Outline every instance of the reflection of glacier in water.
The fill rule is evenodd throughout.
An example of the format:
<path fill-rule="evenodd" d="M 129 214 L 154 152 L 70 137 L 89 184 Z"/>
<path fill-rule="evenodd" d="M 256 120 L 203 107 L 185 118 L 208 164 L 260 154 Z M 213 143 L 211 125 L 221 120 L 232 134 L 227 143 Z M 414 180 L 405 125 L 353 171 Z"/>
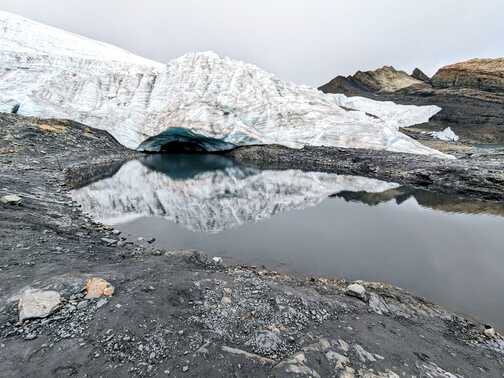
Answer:
<path fill-rule="evenodd" d="M 504 242 L 504 206 L 500 204 L 469 200 L 357 177 L 295 171 L 261 171 L 239 167 L 231 161 L 219 155 L 163 156 L 151 155 L 147 159 L 127 163 L 113 176 L 75 191 L 74 196 L 92 216 L 106 222 L 118 224 L 117 228 L 128 238 L 155 237 L 156 248 L 171 249 L 194 249 L 250 265 L 279 268 L 283 265 L 287 270 L 308 274 L 393 283 L 459 311 L 475 315 L 504 329 L 502 291 L 504 284 L 502 246 Z"/>
<path fill-rule="evenodd" d="M 73 191 L 73 197 L 82 205 L 83 210 L 104 223 L 113 224 L 124 223 L 143 216 L 161 216 L 190 230 L 200 232 L 216 233 L 239 226 L 246 223 L 257 222 L 287 211 L 307 208 L 315 206 L 331 195 L 342 192 L 361 192 L 378 193 L 397 187 L 398 185 L 368 178 L 294 170 L 278 171 L 263 171 L 239 167 L 224 157 L 208 155 L 189 155 L 183 156 L 171 155 L 167 157 L 154 155 L 141 161 L 132 161 L 125 164 L 114 176 Z"/>

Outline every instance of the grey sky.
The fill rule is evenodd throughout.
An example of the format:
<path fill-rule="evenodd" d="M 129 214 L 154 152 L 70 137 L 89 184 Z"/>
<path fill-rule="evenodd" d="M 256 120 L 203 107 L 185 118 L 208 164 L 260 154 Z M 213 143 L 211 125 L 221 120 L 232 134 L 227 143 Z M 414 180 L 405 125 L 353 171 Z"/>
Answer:
<path fill-rule="evenodd" d="M 320 85 L 339 74 L 350 74 L 359 69 L 373 69 L 386 64 L 410 71 L 417 65 L 431 75 L 442 65 L 474 57 L 491 57 L 504 56 L 504 1 L 500 0 L 345 0 L 144 0 L 0 0 L 0 8 L 70 31 L 117 45 L 149 58 L 165 62 L 187 52 L 213 50 L 220 54 L 254 63 L 284 79 L 315 86 Z"/>

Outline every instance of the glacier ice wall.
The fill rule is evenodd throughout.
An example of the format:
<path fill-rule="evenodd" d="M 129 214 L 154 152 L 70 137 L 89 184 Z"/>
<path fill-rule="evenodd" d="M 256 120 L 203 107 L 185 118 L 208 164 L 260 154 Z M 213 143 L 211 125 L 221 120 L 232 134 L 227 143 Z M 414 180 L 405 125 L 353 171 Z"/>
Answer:
<path fill-rule="evenodd" d="M 368 178 L 293 170 L 281 171 L 263 171 L 242 168 L 217 162 L 210 162 L 215 168 L 205 169 L 185 177 L 156 170 L 139 161 L 132 161 L 125 164 L 114 176 L 73 191 L 72 196 L 82 207 L 83 211 L 103 223 L 115 225 L 127 222 L 143 216 L 161 216 L 194 232 L 216 233 L 248 223 L 260 221 L 284 212 L 316 206 L 330 195 L 344 191 L 349 191 L 378 193 L 399 187 L 399 185 Z M 187 166 L 182 169 L 187 172 Z"/>
<path fill-rule="evenodd" d="M 165 64 L 142 58 L 124 50 L 35 22 L 16 15 L 0 11 L 0 111 L 10 111 L 16 104 L 20 105 L 18 113 L 46 118 L 68 118 L 108 131 L 127 147 L 136 148 L 147 139 L 158 135 L 173 127 L 183 128 L 200 135 L 236 145 L 259 144 L 280 144 L 297 149 L 305 145 L 319 145 L 364 148 L 441 156 L 446 156 L 417 142 L 400 132 L 398 128 L 425 122 L 441 109 L 435 106 L 405 106 L 359 98 L 348 98 L 343 95 L 327 95 L 315 89 L 283 81 L 253 65 L 222 57 L 214 53 L 190 53 Z"/>

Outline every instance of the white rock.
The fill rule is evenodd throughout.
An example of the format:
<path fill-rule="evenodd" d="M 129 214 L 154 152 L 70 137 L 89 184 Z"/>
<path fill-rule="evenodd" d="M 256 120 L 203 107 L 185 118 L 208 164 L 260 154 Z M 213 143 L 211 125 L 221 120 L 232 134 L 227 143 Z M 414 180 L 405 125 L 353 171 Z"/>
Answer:
<path fill-rule="evenodd" d="M 19 204 L 22 202 L 22 198 L 16 195 L 5 195 L 0 198 L 0 202 L 4 204 L 18 205 Z"/>
<path fill-rule="evenodd" d="M 485 336 L 489 338 L 494 338 L 496 336 L 496 332 L 494 328 L 486 328 L 484 331 Z"/>
<path fill-rule="evenodd" d="M 361 345 L 357 344 L 356 343 L 353 347 L 353 348 L 357 355 L 359 359 L 362 363 L 371 362 L 376 362 L 377 360 L 375 355 L 365 350 Z"/>
<path fill-rule="evenodd" d="M 347 367 L 339 376 L 339 378 L 354 378 L 355 376 L 355 370 L 353 368 L 349 367 Z"/>
<path fill-rule="evenodd" d="M 165 65 L 139 57 L 122 49 L 41 24 L 7 12 L 0 12 L 0 111 L 11 111 L 15 104 L 20 104 L 18 114 L 49 118 L 68 118 L 108 131 L 127 147 L 136 148 L 149 137 L 156 136 L 170 128 L 181 127 L 205 136 L 216 138 L 238 145 L 275 143 L 297 148 L 307 145 L 319 145 L 376 149 L 447 157 L 438 151 L 429 148 L 399 132 L 399 128 L 426 122 L 442 109 L 435 106 L 407 106 L 361 98 L 348 98 L 343 95 L 327 95 L 315 89 L 283 81 L 253 65 L 222 57 L 212 52 L 187 54 Z"/>
<path fill-rule="evenodd" d="M 369 304 L 370 310 L 380 315 L 386 314 L 390 312 L 390 311 L 384 299 L 377 294 L 373 293 L 371 293 L 369 297 Z"/>
<path fill-rule="evenodd" d="M 326 358 L 330 361 L 336 363 L 336 368 L 341 369 L 350 364 L 350 362 L 349 358 L 342 355 L 336 352 L 332 351 L 328 351 L 326 354 Z"/>
<path fill-rule="evenodd" d="M 22 295 L 18 303 L 19 315 L 19 319 L 22 323 L 25 320 L 39 318 L 44 318 L 48 316 L 57 309 L 61 302 L 61 297 L 59 293 L 55 291 L 28 290 Z"/>
<path fill-rule="evenodd" d="M 224 305 L 230 305 L 232 302 L 232 298 L 227 296 L 223 296 L 221 300 L 221 303 Z"/>
<path fill-rule="evenodd" d="M 339 349 L 344 352 L 348 352 L 350 348 L 349 344 L 342 339 L 338 339 L 337 344 L 338 342 L 338 349 Z"/>
<path fill-rule="evenodd" d="M 346 294 L 352 296 L 354 296 L 361 299 L 365 299 L 366 294 L 366 290 L 362 285 L 354 283 L 354 284 L 349 285 L 346 289 Z"/>

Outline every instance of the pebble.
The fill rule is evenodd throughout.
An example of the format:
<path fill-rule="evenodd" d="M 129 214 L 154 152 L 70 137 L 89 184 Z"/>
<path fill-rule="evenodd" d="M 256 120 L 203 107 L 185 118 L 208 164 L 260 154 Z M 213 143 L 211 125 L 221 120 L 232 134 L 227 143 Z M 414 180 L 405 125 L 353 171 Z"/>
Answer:
<path fill-rule="evenodd" d="M 183 372 L 187 372 L 189 370 L 189 366 L 185 365 L 187 366 L 183 366 L 182 369 Z"/>
<path fill-rule="evenodd" d="M 213 257 L 212 259 L 215 264 L 222 264 L 223 260 L 222 257 Z"/>
<path fill-rule="evenodd" d="M 27 290 L 21 297 L 18 303 L 19 315 L 19 319 L 22 323 L 25 320 L 37 318 L 45 318 L 48 316 L 58 308 L 61 302 L 61 297 L 59 293 L 55 291 Z"/>

